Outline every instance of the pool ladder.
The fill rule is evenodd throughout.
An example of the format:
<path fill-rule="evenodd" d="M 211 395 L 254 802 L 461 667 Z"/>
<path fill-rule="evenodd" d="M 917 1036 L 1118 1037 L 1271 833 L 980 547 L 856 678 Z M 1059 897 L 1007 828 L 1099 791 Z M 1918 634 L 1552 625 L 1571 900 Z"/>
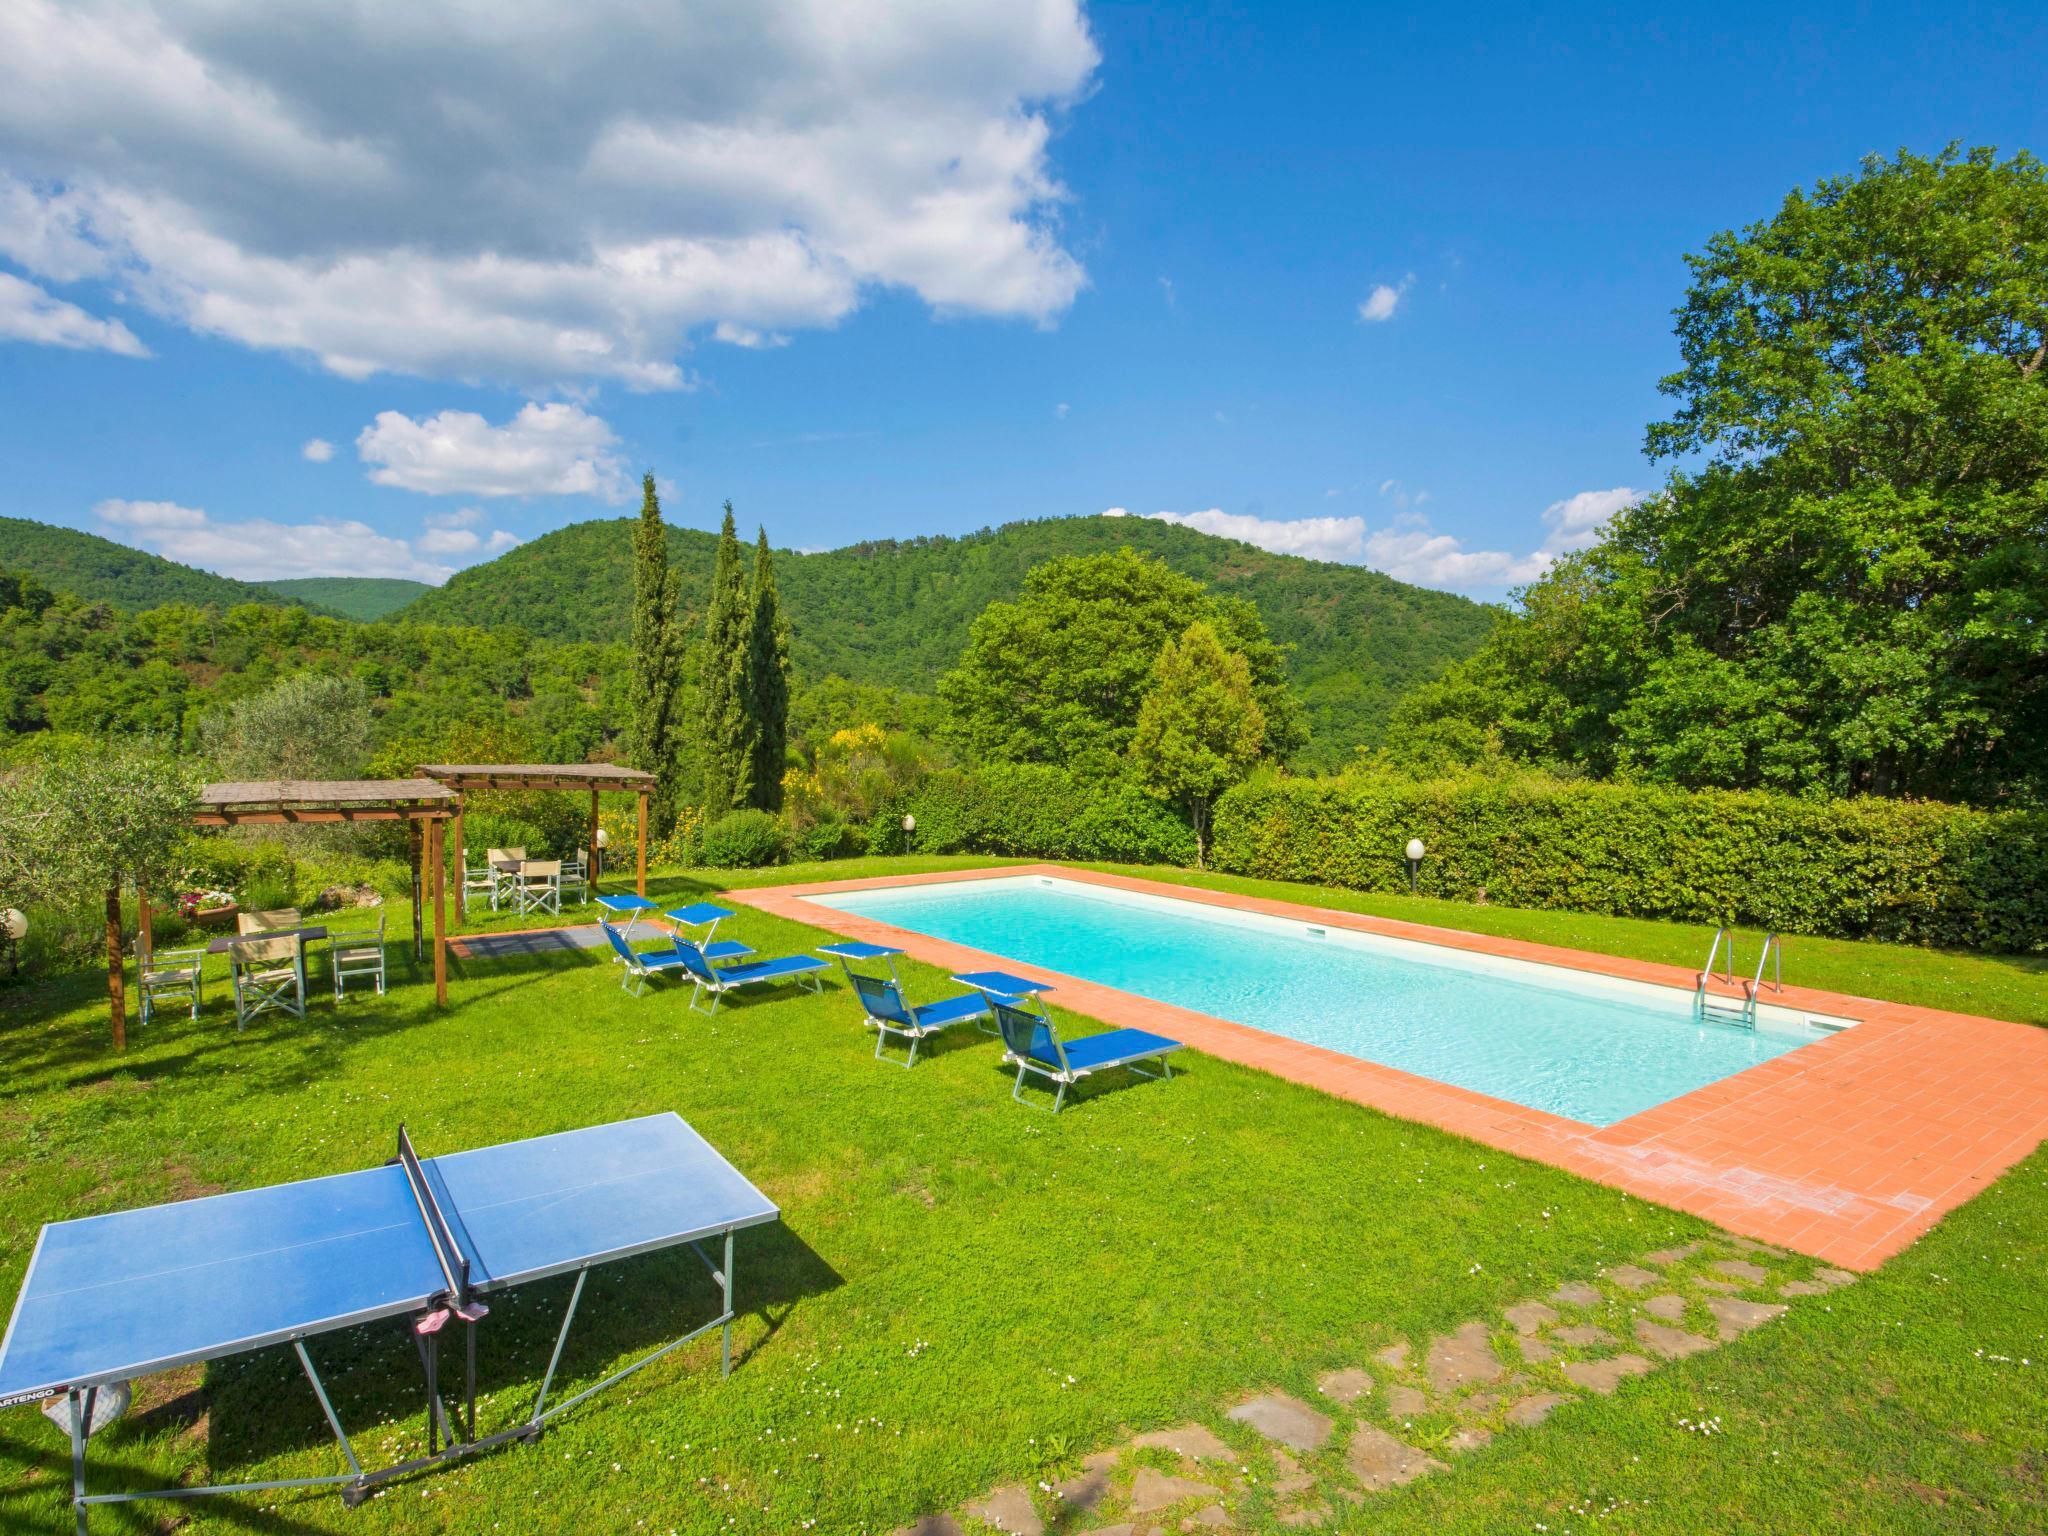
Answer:
<path fill-rule="evenodd" d="M 1772 990 L 1782 993 L 1782 948 L 1779 935 L 1773 931 L 1766 936 L 1753 979 L 1742 979 L 1743 996 L 1740 1001 L 1707 993 L 1707 982 L 1713 977 L 1717 960 L 1724 966 L 1722 979 L 1733 985 L 1739 979 L 1734 975 L 1735 945 L 1732 930 L 1724 925 L 1716 931 L 1706 963 L 1696 979 L 1696 1013 L 1699 1018 L 1754 1029 L 1766 967 L 1773 968 Z"/>

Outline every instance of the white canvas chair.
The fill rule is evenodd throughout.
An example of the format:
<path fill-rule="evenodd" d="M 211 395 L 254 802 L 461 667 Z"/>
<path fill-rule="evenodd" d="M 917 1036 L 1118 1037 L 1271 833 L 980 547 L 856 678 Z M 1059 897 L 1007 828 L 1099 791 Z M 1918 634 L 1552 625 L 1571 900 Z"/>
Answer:
<path fill-rule="evenodd" d="M 522 916 L 538 910 L 545 910 L 559 917 L 561 907 L 562 863 L 558 860 L 525 860 L 521 865 L 515 888 L 519 912 Z"/>
<path fill-rule="evenodd" d="M 153 951 L 140 969 L 141 993 L 141 1022 L 146 1025 L 150 1021 L 159 1000 L 169 1000 L 180 1006 L 189 1006 L 190 1016 L 196 1020 L 203 998 L 203 962 L 206 950 L 199 947 Z"/>
<path fill-rule="evenodd" d="M 356 930 L 332 935 L 329 941 L 329 956 L 336 1001 L 344 1001 L 346 984 L 349 979 L 367 979 L 372 981 L 375 993 L 381 997 L 386 991 L 385 942 L 386 912 L 380 907 L 374 928 Z"/>
<path fill-rule="evenodd" d="M 302 926 L 298 909 L 278 909 L 239 915 L 240 934 L 229 951 L 239 1031 L 256 1015 L 277 1007 L 303 1020 L 307 1011 L 303 943 L 297 936 L 264 938 L 263 933 Z"/>
<path fill-rule="evenodd" d="M 495 910 L 497 904 L 498 882 L 498 872 L 487 862 L 480 867 L 470 866 L 466 862 L 462 872 L 461 897 L 466 908 L 474 897 L 481 896 Z"/>
<path fill-rule="evenodd" d="M 523 863 L 526 857 L 526 849 L 521 847 L 490 848 L 487 853 L 487 865 L 494 879 L 492 906 L 495 911 L 504 895 L 516 895 L 518 874 L 498 868 L 500 864 L 508 862 Z"/>
<path fill-rule="evenodd" d="M 578 904 L 588 902 L 590 895 L 589 855 L 586 849 L 577 847 L 574 859 L 562 861 L 560 882 L 565 897 L 574 889 Z"/>

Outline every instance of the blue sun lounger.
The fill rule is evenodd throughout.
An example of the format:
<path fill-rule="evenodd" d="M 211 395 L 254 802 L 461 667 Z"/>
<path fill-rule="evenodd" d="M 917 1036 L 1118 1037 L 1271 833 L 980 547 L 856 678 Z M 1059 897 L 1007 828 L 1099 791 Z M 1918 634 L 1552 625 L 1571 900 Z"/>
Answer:
<path fill-rule="evenodd" d="M 904 952 L 899 948 L 858 941 L 847 941 L 819 947 L 819 952 L 837 958 L 866 1010 L 865 1024 L 877 1030 L 875 1057 L 881 1061 L 886 1040 L 893 1035 L 909 1041 L 909 1055 L 904 1067 L 913 1066 L 919 1046 L 925 1038 L 957 1023 L 988 1018 L 991 1011 L 986 995 L 977 990 L 924 1005 L 908 1005 L 892 957 Z M 884 959 L 891 973 L 887 980 L 853 970 L 852 961 Z"/>
<path fill-rule="evenodd" d="M 829 963 L 810 954 L 716 965 L 699 946 L 679 939 L 674 947 L 694 985 L 690 1008 L 715 1015 L 723 994 L 750 985 L 793 978 L 813 992 L 823 990 L 816 973 L 829 969 Z M 700 1008 L 700 999 L 708 993 L 712 1000 L 710 1009 Z"/>
<path fill-rule="evenodd" d="M 1168 1054 L 1183 1048 L 1182 1043 L 1141 1029 L 1123 1028 L 1065 1043 L 1049 1018 L 1027 1012 L 1002 997 L 991 997 L 996 1020 L 1006 1047 L 1005 1063 L 1015 1063 L 1018 1069 L 1012 1099 L 1026 1104 L 1021 1092 L 1027 1073 L 1042 1077 L 1057 1089 L 1052 1112 L 1057 1113 L 1069 1088 L 1085 1077 L 1123 1067 L 1143 1077 L 1172 1077 Z M 1134 1063 L 1157 1058 L 1161 1071 L 1148 1073 Z"/>

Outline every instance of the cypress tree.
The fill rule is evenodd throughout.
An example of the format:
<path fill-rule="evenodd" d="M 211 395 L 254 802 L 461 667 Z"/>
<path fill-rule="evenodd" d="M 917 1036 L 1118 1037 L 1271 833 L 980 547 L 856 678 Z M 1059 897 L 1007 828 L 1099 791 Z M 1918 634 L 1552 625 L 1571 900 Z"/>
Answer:
<path fill-rule="evenodd" d="M 635 765 L 653 773 L 657 779 L 654 806 L 657 826 L 666 826 L 676 813 L 679 758 L 681 664 L 679 576 L 669 567 L 666 535 L 653 475 L 643 477 L 643 504 L 634 537 L 633 657 L 631 755 Z"/>
<path fill-rule="evenodd" d="M 753 741 L 747 667 L 751 603 L 730 503 L 726 502 L 706 618 L 700 674 L 700 690 L 704 801 L 707 814 L 714 819 L 730 810 L 752 803 Z"/>
<path fill-rule="evenodd" d="M 788 633 L 780 605 L 769 544 L 763 527 L 758 532 L 752 583 L 748 641 L 747 678 L 752 735 L 751 805 L 774 812 L 781 808 L 786 749 L 789 694 Z"/>

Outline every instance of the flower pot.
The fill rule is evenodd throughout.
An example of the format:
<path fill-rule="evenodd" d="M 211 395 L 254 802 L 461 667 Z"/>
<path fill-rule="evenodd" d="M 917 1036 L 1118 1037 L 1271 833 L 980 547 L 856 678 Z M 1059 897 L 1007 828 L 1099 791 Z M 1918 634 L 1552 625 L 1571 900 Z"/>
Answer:
<path fill-rule="evenodd" d="M 196 909 L 191 920 L 200 927 L 209 929 L 227 927 L 233 923 L 239 909 L 237 904 L 232 903 L 222 906 Z"/>

